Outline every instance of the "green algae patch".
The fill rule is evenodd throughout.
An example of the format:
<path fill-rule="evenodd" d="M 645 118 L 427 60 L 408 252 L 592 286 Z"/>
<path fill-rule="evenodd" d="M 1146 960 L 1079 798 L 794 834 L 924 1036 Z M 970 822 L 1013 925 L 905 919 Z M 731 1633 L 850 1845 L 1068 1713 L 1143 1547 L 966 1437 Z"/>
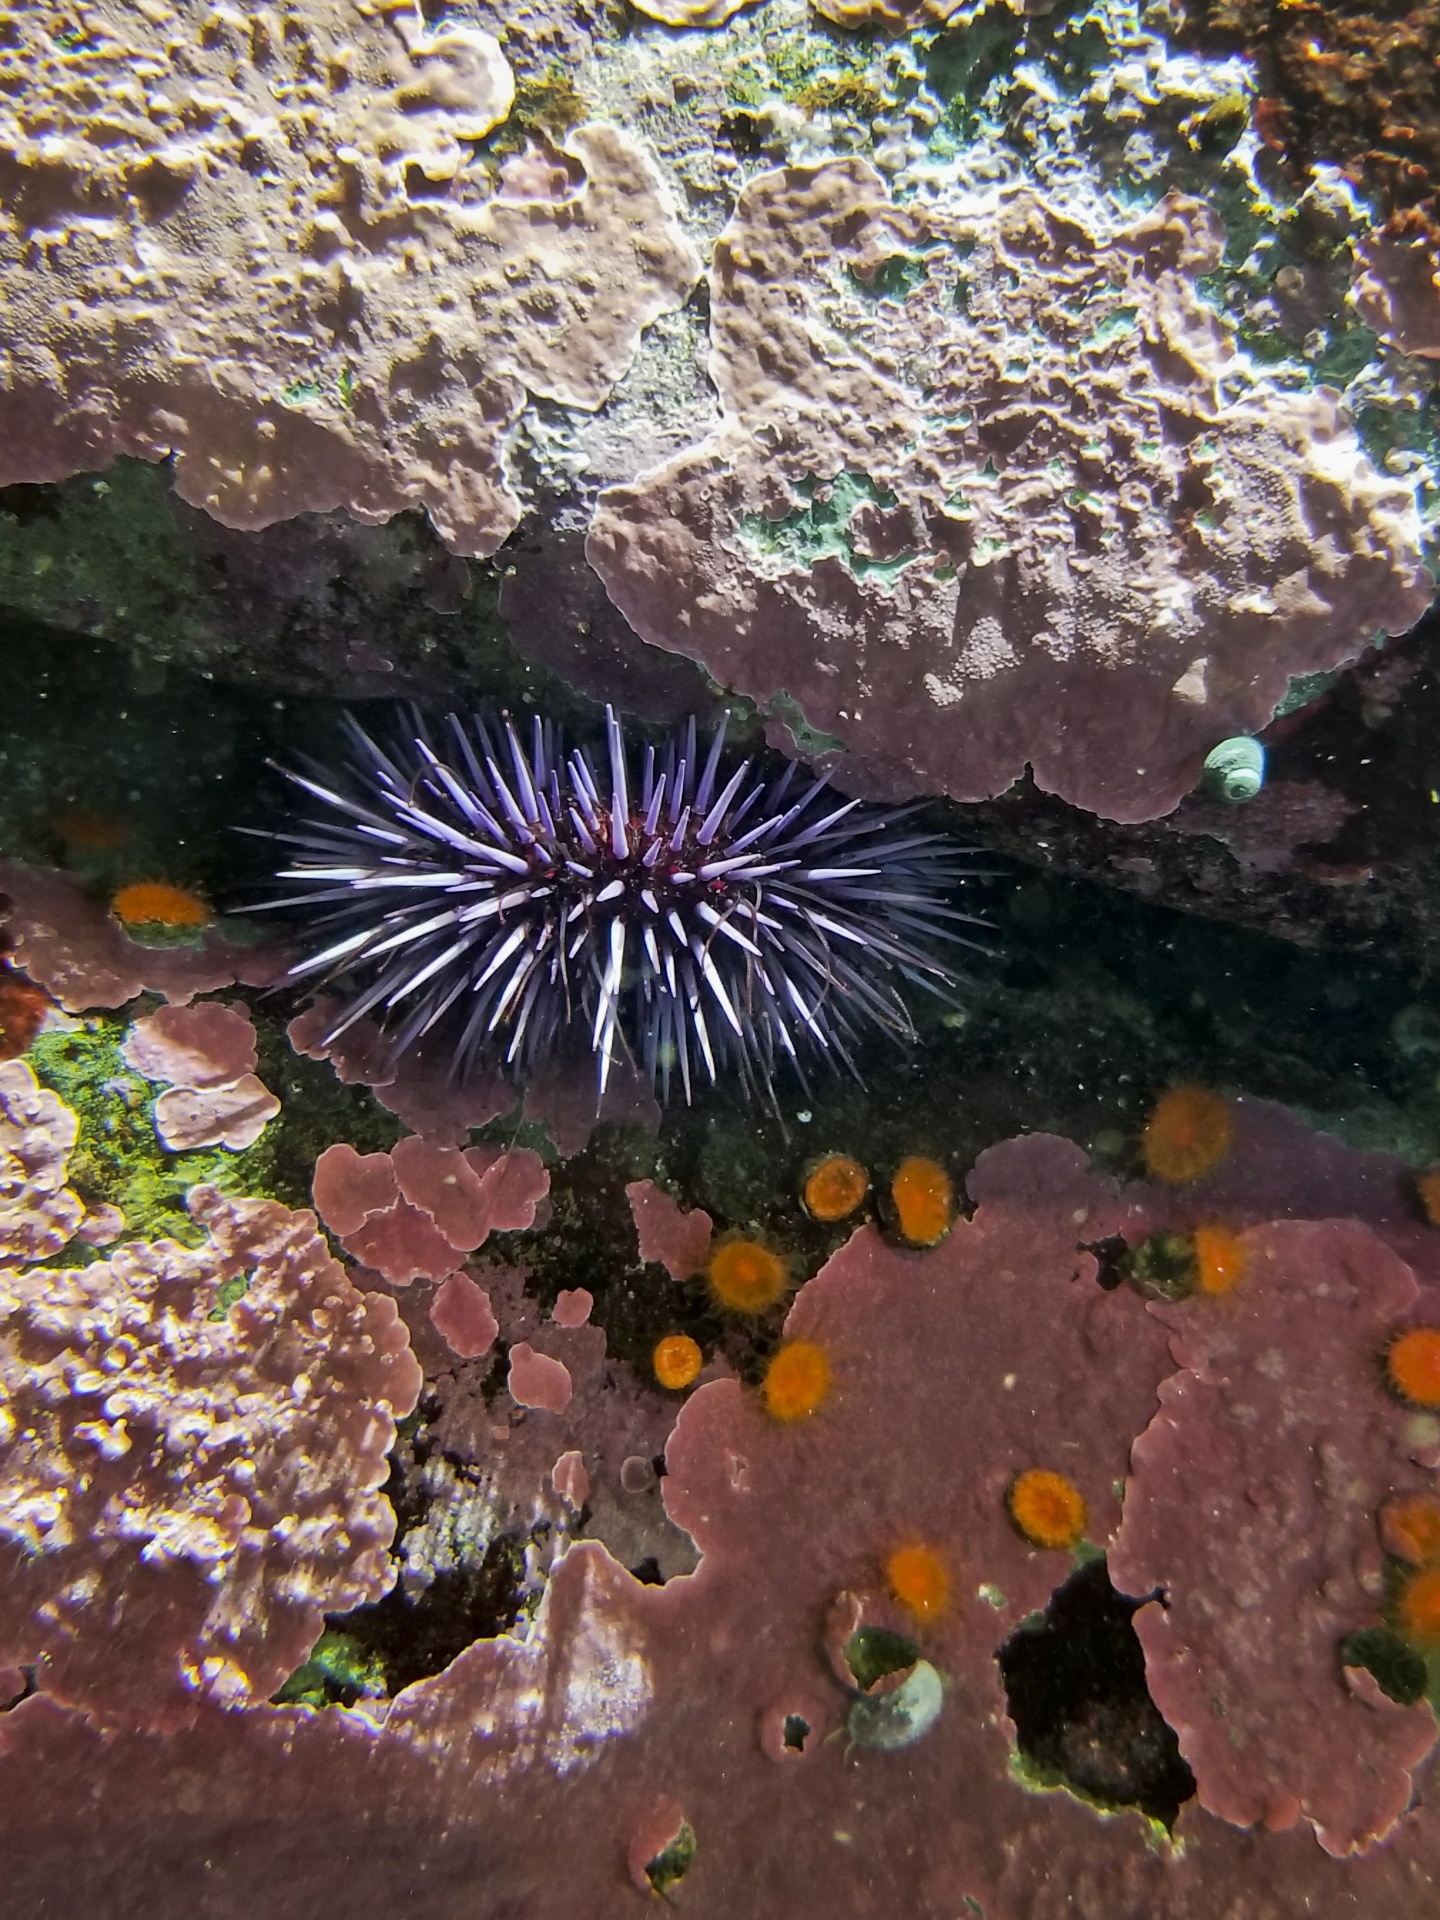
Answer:
<path fill-rule="evenodd" d="M 170 1238 L 192 1247 L 206 1238 L 185 1207 L 186 1196 L 196 1184 L 211 1184 L 230 1195 L 275 1199 L 292 1208 L 308 1208 L 314 1163 L 326 1146 L 344 1138 L 362 1152 L 387 1150 L 404 1131 L 397 1119 L 380 1108 L 368 1089 L 343 1085 L 327 1064 L 294 1055 L 279 1020 L 255 1018 L 259 1075 L 281 1100 L 281 1111 L 252 1146 L 236 1152 L 221 1146 L 185 1152 L 167 1150 L 154 1131 L 154 1101 L 163 1088 L 131 1069 L 120 1051 L 133 1020 L 130 1014 L 91 1014 L 73 1028 L 41 1034 L 25 1056 L 39 1081 L 60 1097 L 79 1120 L 79 1137 L 70 1161 L 69 1183 L 90 1206 L 108 1202 L 124 1214 L 123 1238 L 143 1240 Z M 99 1256 L 78 1239 L 59 1257 L 62 1264 L 85 1264 Z M 222 1316 L 234 1299 L 218 1302 Z"/>
<path fill-rule="evenodd" d="M 696 1835 L 688 1822 L 683 1822 L 674 1837 L 663 1850 L 645 1865 L 645 1875 L 656 1894 L 667 1899 L 672 1891 L 683 1879 L 692 1866 L 697 1850 Z"/>
<path fill-rule="evenodd" d="M 847 750 L 847 742 L 811 725 L 799 702 L 786 691 L 782 690 L 774 695 L 769 704 L 771 713 L 784 724 L 789 731 L 799 752 L 806 757 Z"/>
<path fill-rule="evenodd" d="M 387 1690 L 383 1660 L 354 1637 L 335 1628 L 326 1628 L 305 1662 L 289 1676 L 272 1698 L 271 1705 L 306 1705 L 317 1709 L 334 1705 L 349 1707 L 361 1699 L 384 1697 Z"/>
<path fill-rule="evenodd" d="M 795 483 L 794 490 L 805 503 L 777 520 L 758 513 L 741 516 L 738 532 L 757 555 L 797 569 L 809 570 L 824 558 L 838 558 L 856 578 L 871 575 L 890 581 L 921 556 L 912 552 L 878 561 L 859 550 L 851 530 L 854 514 L 866 504 L 888 511 L 898 505 L 898 497 L 863 473 L 843 471 L 828 483 L 810 477 Z"/>
<path fill-rule="evenodd" d="M 273 1196 L 273 1147 L 267 1136 L 240 1153 L 220 1147 L 188 1153 L 170 1153 L 156 1135 L 153 1119 L 154 1096 L 160 1089 L 130 1068 L 120 1052 L 131 1022 L 119 1016 L 91 1015 L 76 1029 L 41 1034 L 26 1056 L 39 1082 L 57 1094 L 76 1115 L 80 1130 L 69 1168 L 69 1183 L 89 1206 L 108 1202 L 124 1214 L 124 1238 L 146 1240 L 169 1238 L 191 1247 L 203 1244 L 206 1236 L 185 1208 L 185 1198 L 193 1186 L 209 1182 L 228 1194 Z M 62 1264 L 84 1264 L 99 1256 L 82 1242 L 75 1242 L 59 1257 Z"/>

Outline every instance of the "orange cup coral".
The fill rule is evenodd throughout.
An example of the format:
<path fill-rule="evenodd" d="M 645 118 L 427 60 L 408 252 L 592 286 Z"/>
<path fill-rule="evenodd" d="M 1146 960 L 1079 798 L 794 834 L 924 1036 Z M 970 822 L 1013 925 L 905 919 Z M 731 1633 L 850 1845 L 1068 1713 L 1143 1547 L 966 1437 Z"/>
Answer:
<path fill-rule="evenodd" d="M 1386 1373 L 1390 1384 L 1397 1394 L 1412 1405 L 1429 1409 L 1440 1409 L 1440 1329 L 1426 1326 L 1414 1326 L 1401 1333 L 1391 1344 L 1386 1357 Z"/>
<path fill-rule="evenodd" d="M 950 1230 L 954 1211 L 953 1187 L 949 1174 L 936 1161 L 920 1156 L 911 1156 L 902 1161 L 892 1177 L 890 1191 L 896 1232 L 910 1246 L 927 1248 L 938 1244 Z"/>
<path fill-rule="evenodd" d="M 1153 1177 L 1173 1185 L 1187 1185 L 1213 1169 L 1226 1157 L 1234 1143 L 1234 1121 L 1229 1103 L 1210 1089 L 1194 1085 L 1173 1088 L 1159 1100 L 1144 1129 L 1142 1148 L 1146 1168 Z"/>
<path fill-rule="evenodd" d="M 819 1345 L 805 1340 L 793 1340 L 780 1347 L 771 1359 L 762 1384 L 762 1394 L 768 1413 L 781 1422 L 795 1422 L 812 1416 L 830 1395 L 831 1371 L 828 1356 Z"/>
<path fill-rule="evenodd" d="M 892 1596 L 920 1620 L 928 1621 L 939 1616 L 948 1605 L 950 1594 L 950 1573 L 945 1561 L 937 1551 L 925 1545 L 910 1544 L 891 1552 L 885 1563 L 886 1578 Z"/>
<path fill-rule="evenodd" d="M 1440 1562 L 1440 1501 L 1431 1495 L 1421 1493 L 1388 1500 L 1380 1511 L 1379 1528 L 1382 1543 L 1388 1553 L 1417 1567 Z"/>
<path fill-rule="evenodd" d="M 1440 1566 L 1433 1566 L 1415 1573 L 1404 1582 L 1397 1597 L 1396 1616 L 1398 1627 L 1418 1648 L 1440 1648 Z"/>
<path fill-rule="evenodd" d="M 869 1176 L 863 1165 L 851 1156 L 840 1154 L 826 1154 L 812 1163 L 805 1174 L 801 1196 L 804 1207 L 813 1219 L 824 1224 L 839 1222 L 852 1215 L 864 1200 L 869 1190 Z"/>
<path fill-rule="evenodd" d="M 1440 1226 L 1440 1168 L 1433 1168 L 1415 1176 L 1415 1190 L 1426 1218 L 1433 1225 Z"/>
<path fill-rule="evenodd" d="M 213 917 L 209 906 L 196 894 L 164 882 L 138 882 L 121 889 L 112 900 L 112 912 L 126 925 L 160 925 L 176 928 L 207 926 Z"/>
<path fill-rule="evenodd" d="M 697 1378 L 703 1366 L 703 1354 L 697 1342 L 688 1335 L 676 1333 L 665 1336 L 655 1346 L 652 1356 L 652 1367 L 656 1381 L 661 1387 L 675 1391 L 684 1390 Z"/>
<path fill-rule="evenodd" d="M 788 1269 L 782 1257 L 758 1241 L 741 1237 L 733 1237 L 721 1241 L 713 1251 L 706 1272 L 710 1292 L 717 1305 L 729 1312 L 752 1315 L 763 1313 L 782 1299 L 788 1288 Z"/>
<path fill-rule="evenodd" d="M 1212 1296 L 1220 1296 L 1231 1292 L 1243 1278 L 1246 1264 L 1243 1245 L 1238 1234 L 1224 1227 L 1198 1227 L 1193 1236 L 1196 1265 L 1196 1287 L 1199 1292 Z"/>
<path fill-rule="evenodd" d="M 1013 1521 L 1024 1537 L 1036 1546 L 1054 1549 L 1072 1549 L 1083 1538 L 1088 1519 L 1087 1503 L 1074 1483 L 1059 1473 L 1043 1469 L 1031 1469 L 1020 1474 L 1010 1487 L 1007 1502 Z"/>

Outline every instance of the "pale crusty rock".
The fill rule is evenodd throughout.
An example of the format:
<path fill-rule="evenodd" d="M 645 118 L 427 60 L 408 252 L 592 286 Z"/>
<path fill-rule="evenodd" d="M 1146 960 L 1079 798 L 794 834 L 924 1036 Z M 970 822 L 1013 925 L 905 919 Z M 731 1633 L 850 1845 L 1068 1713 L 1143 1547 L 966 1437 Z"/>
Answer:
<path fill-rule="evenodd" d="M 811 0 L 814 11 L 837 25 L 854 31 L 879 27 L 897 34 L 911 29 L 946 25 L 966 8 L 966 0 Z M 1015 12 L 1026 10 L 1015 0 L 1006 0 Z"/>
<path fill-rule="evenodd" d="M 1201 203 L 1173 193 L 1148 212 L 1119 213 L 1090 194 L 1070 208 L 1023 184 L 970 192 L 945 187 L 900 207 L 869 163 L 853 158 L 765 173 L 750 183 L 716 249 L 712 276 L 712 368 L 725 416 L 709 437 L 648 475 L 602 494 L 586 549 L 613 600 L 645 640 L 698 659 L 715 678 L 847 750 L 846 790 L 993 798 L 1031 765 L 1038 785 L 1115 820 L 1153 819 L 1178 803 L 1216 740 L 1263 726 L 1294 676 L 1334 668 L 1378 632 L 1409 627 L 1431 598 L 1412 486 L 1375 471 L 1330 389 L 1281 390 L 1240 351 L 1227 321 L 1195 287 L 1221 258 L 1220 225 Z"/>
<path fill-rule="evenodd" d="M 125 1063 L 145 1078 L 168 1085 L 198 1089 L 231 1085 L 256 1068 L 258 1056 L 253 1023 L 245 1009 L 216 1001 L 204 1001 L 185 1006 L 166 1005 L 135 1021 L 120 1049 Z"/>
<path fill-rule="evenodd" d="M 721 26 L 751 0 L 633 0 L 637 11 L 650 18 L 676 28 L 694 27 L 698 28 Z"/>
<path fill-rule="evenodd" d="M 41 1663 L 43 1691 L 104 1721 L 173 1725 L 193 1716 L 203 1698 L 229 1705 L 265 1699 L 304 1657 L 329 1612 L 378 1599 L 393 1583 L 394 1512 L 382 1493 L 396 1422 L 415 1405 L 422 1379 L 392 1300 L 358 1292 L 329 1254 L 310 1214 L 200 1186 L 187 1203 L 208 1237 L 194 1250 L 169 1241 L 127 1244 L 83 1269 L 0 1269 L 0 1535 L 7 1575 L 0 1589 L 0 1665 Z"/>
<path fill-rule="evenodd" d="M 253 1024 L 244 1009 L 210 1001 L 187 1006 L 167 1005 L 135 1022 L 120 1050 L 127 1065 L 150 1080 L 166 1083 L 153 1106 L 155 1133 L 168 1150 L 180 1152 L 221 1144 L 234 1152 L 253 1145 L 280 1110 L 280 1102 L 253 1071 L 258 1059 Z"/>
<path fill-rule="evenodd" d="M 236 1152 L 253 1145 L 280 1110 L 280 1100 L 253 1074 L 245 1074 L 236 1081 L 222 1086 L 197 1089 L 186 1086 L 170 1086 L 157 1097 L 154 1108 L 155 1130 L 164 1147 L 180 1153 L 218 1144 Z"/>
<path fill-rule="evenodd" d="M 87 1211 L 84 1204 L 66 1184 L 69 1158 L 79 1134 L 77 1117 L 53 1092 L 40 1087 L 26 1061 L 15 1059 L 0 1063 L 0 1260 L 32 1260 L 48 1258 L 62 1249 L 79 1229 Z"/>
<path fill-rule="evenodd" d="M 337 505 L 372 523 L 421 504 L 456 553 L 491 553 L 521 517 L 502 465 L 503 442 L 532 394 L 595 410 L 629 363 L 644 325 L 684 300 L 700 270 L 646 149 L 615 125 L 580 126 L 564 150 L 564 185 L 491 186 L 465 146 L 508 114 L 514 83 L 496 40 L 468 24 L 425 26 L 419 8 L 319 0 L 281 10 L 102 3 L 77 10 L 39 3 L 18 13 L 0 59 L 0 287 L 10 347 L 0 403 L 0 483 L 54 480 L 129 453 L 153 460 L 174 453 L 177 492 L 227 525 L 246 529 Z"/>
<path fill-rule="evenodd" d="M 1440 359 L 1440 284 L 1434 252 L 1421 240 L 1382 234 L 1368 237 L 1354 245 L 1358 271 L 1354 287 L 1354 300 L 1358 313 L 1386 344 L 1406 354 L 1428 359 Z"/>

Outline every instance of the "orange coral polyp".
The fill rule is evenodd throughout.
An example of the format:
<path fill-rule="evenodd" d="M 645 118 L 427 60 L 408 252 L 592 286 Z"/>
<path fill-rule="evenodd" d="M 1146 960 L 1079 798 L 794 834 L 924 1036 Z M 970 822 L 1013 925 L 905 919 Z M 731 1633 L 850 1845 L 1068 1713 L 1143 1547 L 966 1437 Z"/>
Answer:
<path fill-rule="evenodd" d="M 1398 1623 L 1402 1632 L 1419 1647 L 1429 1649 L 1440 1648 L 1440 1566 L 1432 1566 L 1413 1574 L 1400 1589 L 1397 1606 Z"/>
<path fill-rule="evenodd" d="M 869 1176 L 863 1165 L 851 1156 L 842 1154 L 829 1154 L 816 1161 L 809 1169 L 802 1186 L 802 1202 L 812 1218 L 824 1224 L 839 1222 L 855 1212 L 869 1192 Z"/>
<path fill-rule="evenodd" d="M 662 1338 L 655 1346 L 652 1357 L 652 1368 L 658 1384 L 669 1390 L 678 1391 L 690 1386 L 698 1376 L 703 1366 L 703 1354 L 697 1342 L 686 1334 L 670 1334 Z"/>
<path fill-rule="evenodd" d="M 763 1313 L 783 1298 L 788 1286 L 788 1273 L 785 1260 L 756 1240 L 735 1238 L 723 1241 L 714 1249 L 707 1270 L 707 1280 L 712 1297 L 721 1308 L 734 1313 L 756 1315 Z"/>
<path fill-rule="evenodd" d="M 829 1396 L 832 1372 L 827 1354 L 818 1344 L 803 1340 L 793 1340 L 780 1347 L 771 1359 L 762 1384 L 762 1395 L 768 1412 L 783 1423 L 803 1420 L 814 1414 Z"/>
<path fill-rule="evenodd" d="M 1430 1224 L 1440 1227 L 1440 1168 L 1434 1168 L 1416 1176 L 1415 1189 L 1425 1215 Z"/>
<path fill-rule="evenodd" d="M 1386 1356 L 1386 1373 L 1392 1388 L 1409 1404 L 1429 1409 L 1440 1409 L 1440 1329 L 1427 1326 L 1414 1326 L 1400 1334 L 1391 1345 Z"/>
<path fill-rule="evenodd" d="M 1440 1501 L 1431 1495 L 1420 1493 L 1388 1501 L 1381 1510 L 1379 1526 L 1382 1543 L 1390 1554 L 1416 1567 L 1440 1562 Z"/>
<path fill-rule="evenodd" d="M 949 1233 L 954 1211 L 953 1185 L 947 1171 L 936 1162 L 922 1156 L 911 1156 L 902 1161 L 892 1177 L 890 1188 L 897 1232 L 904 1241 L 913 1246 L 929 1248 L 937 1244 Z"/>
<path fill-rule="evenodd" d="M 1244 1249 L 1239 1235 L 1225 1227 L 1201 1227 L 1194 1232 L 1193 1241 L 1196 1259 L 1196 1287 L 1199 1292 L 1212 1296 L 1220 1296 L 1231 1292 L 1243 1279 L 1246 1265 Z"/>
<path fill-rule="evenodd" d="M 946 1562 L 936 1550 L 925 1545 L 911 1544 L 892 1551 L 885 1564 L 886 1577 L 892 1596 L 920 1620 L 929 1621 L 939 1616 L 948 1605 L 950 1596 L 950 1574 Z"/>
<path fill-rule="evenodd" d="M 1087 1503 L 1078 1488 L 1065 1476 L 1049 1470 L 1031 1469 L 1019 1475 L 1010 1488 L 1007 1501 L 1013 1521 L 1023 1536 L 1033 1545 L 1050 1549 L 1071 1549 L 1083 1538 L 1088 1519 Z"/>
<path fill-rule="evenodd" d="M 1145 1127 L 1142 1143 L 1145 1166 L 1152 1176 L 1169 1184 L 1185 1186 L 1213 1169 L 1226 1157 L 1234 1143 L 1234 1122 L 1229 1102 L 1212 1090 L 1197 1086 L 1183 1086 L 1171 1089 L 1158 1102 Z"/>
<path fill-rule="evenodd" d="M 211 910 L 199 896 L 184 889 L 161 882 L 140 882 L 124 887 L 113 898 L 112 909 L 118 919 L 128 925 L 152 924 L 173 927 L 203 927 L 212 920 Z"/>

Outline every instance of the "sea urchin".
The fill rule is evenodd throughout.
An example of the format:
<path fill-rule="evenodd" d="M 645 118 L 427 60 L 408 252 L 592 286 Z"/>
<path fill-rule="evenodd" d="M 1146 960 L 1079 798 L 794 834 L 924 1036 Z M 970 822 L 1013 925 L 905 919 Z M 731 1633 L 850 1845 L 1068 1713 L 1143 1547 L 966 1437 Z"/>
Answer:
<path fill-rule="evenodd" d="M 770 1096 L 776 1063 L 817 1056 L 855 1072 L 854 1045 L 868 1027 L 907 1041 L 915 1031 L 898 983 L 904 980 L 948 996 L 956 982 L 937 949 L 964 940 L 958 925 L 978 923 L 942 897 L 962 873 L 962 848 L 907 824 L 909 810 L 832 800 L 825 777 L 806 779 L 792 762 L 772 777 L 745 761 L 722 781 L 723 723 L 700 763 L 694 720 L 659 753 L 646 746 L 638 779 L 613 710 L 606 709 L 606 763 L 565 747 L 555 727 L 536 718 L 528 754 L 512 722 L 450 716 L 437 744 L 417 715 L 395 745 L 384 749 L 347 715 L 352 754 L 344 773 L 280 771 L 327 811 L 276 837 L 294 849 L 278 904 L 312 909 L 325 944 L 291 969 L 292 979 L 355 984 L 329 1039 L 374 1013 L 401 1051 L 446 1020 L 457 1076 L 484 1059 L 524 1074 L 581 1025 L 596 1056 L 602 1093 L 618 1046 L 629 1046 L 664 1099 L 676 1074 L 689 1101 L 694 1076 L 733 1069 Z"/>

